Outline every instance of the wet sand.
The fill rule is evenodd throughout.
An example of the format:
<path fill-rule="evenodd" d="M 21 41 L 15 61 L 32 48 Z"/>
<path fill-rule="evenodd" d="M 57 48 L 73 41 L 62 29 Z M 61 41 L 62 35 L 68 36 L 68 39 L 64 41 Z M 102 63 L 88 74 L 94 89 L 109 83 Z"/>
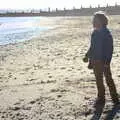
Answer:
<path fill-rule="evenodd" d="M 92 28 L 91 21 L 91 17 L 63 17 L 59 18 L 49 18 L 49 22 L 40 23 L 40 25 L 55 26 L 54 28 L 40 34 L 40 36 L 31 40 L 20 43 L 15 44 L 11 44 L 3 46 L 0 46 L 0 119 L 3 120 L 90 120 L 94 114 L 95 109 L 93 107 L 97 92 L 96 89 L 95 79 L 92 70 L 87 70 L 87 64 L 83 63 L 82 59 L 87 50 L 89 46 L 90 40 L 90 35 Z M 115 47 L 112 61 L 111 66 L 114 80 L 117 87 L 118 93 L 120 92 L 120 54 L 120 26 L 119 22 L 120 16 L 109 16 L 110 20 L 110 24 L 109 26 L 112 32 L 114 39 L 114 47 Z M 105 117 L 112 108 L 112 103 L 107 86 L 106 87 L 106 104 L 104 108 L 101 120 Z M 115 120 L 120 119 L 120 110 L 115 116 Z"/>

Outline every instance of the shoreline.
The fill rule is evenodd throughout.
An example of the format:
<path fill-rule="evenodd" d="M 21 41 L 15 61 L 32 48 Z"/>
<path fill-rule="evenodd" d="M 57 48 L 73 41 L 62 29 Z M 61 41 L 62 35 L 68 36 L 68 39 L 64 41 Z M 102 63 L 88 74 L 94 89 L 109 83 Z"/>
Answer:
<path fill-rule="evenodd" d="M 39 38 L 39 36 L 45 33 L 50 31 L 51 30 L 55 28 L 49 28 L 46 30 L 40 31 L 39 35 L 33 36 L 30 38 L 22 40 L 19 41 L 19 40 L 12 43 L 6 43 L 8 44 L 4 43 L 6 44 L 0 44 L 0 46 L 4 46 L 2 47 L 12 45 L 16 45 L 20 43 L 26 44 L 25 43 L 30 41 L 31 41 L 31 40 Z"/>
<path fill-rule="evenodd" d="M 53 24 L 55 21 L 56 23 L 58 18 L 54 20 L 50 18 L 44 17 L 46 18 L 41 17 L 43 18 L 39 17 L 41 18 L 40 21 L 36 21 L 36 22 L 33 21 L 34 26 L 38 26 L 38 29 L 40 29 L 38 33 L 38 30 L 36 34 L 35 32 L 36 35 L 34 35 L 24 38 L 19 39 L 15 38 L 15 41 L 12 40 L 7 43 L 8 42 L 4 42 L 3 44 L 2 40 L 0 46 L 9 45 L 10 44 L 14 44 L 12 45 L 16 44 L 26 41 L 28 41 L 34 39 L 35 39 L 40 36 L 40 35 L 45 33 L 46 32 L 50 32 L 48 31 L 56 28 L 54 27 L 58 27 Z M 29 30 L 28 33 L 29 35 Z M 30 29 L 29 27 L 28 29 Z"/>

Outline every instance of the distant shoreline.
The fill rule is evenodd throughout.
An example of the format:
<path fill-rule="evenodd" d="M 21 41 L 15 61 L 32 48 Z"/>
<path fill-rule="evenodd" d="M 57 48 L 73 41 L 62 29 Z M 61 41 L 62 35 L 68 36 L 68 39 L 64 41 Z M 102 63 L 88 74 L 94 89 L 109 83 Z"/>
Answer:
<path fill-rule="evenodd" d="M 91 8 L 82 8 L 82 7 L 79 9 L 75 9 L 75 8 L 71 10 L 68 10 L 64 8 L 64 10 L 58 10 L 57 7 L 55 11 L 51 11 L 49 7 L 48 11 L 38 11 L 36 12 L 37 11 L 24 12 L 26 11 L 18 12 L 16 11 L 12 12 L 8 11 L 5 13 L 0 13 L 0 17 L 30 17 L 35 16 L 33 17 L 37 16 L 35 17 L 39 16 L 48 17 L 68 16 L 89 16 L 93 15 L 94 12 L 100 11 L 104 11 L 109 15 L 120 15 L 120 5 L 115 5 L 117 6 L 111 6 L 101 7 L 99 6 L 95 8 L 89 7 Z"/>
<path fill-rule="evenodd" d="M 27 14 L 22 15 L 18 14 L 18 15 L 11 14 L 13 15 L 6 15 L 8 14 L 4 15 L 0 15 L 0 18 L 7 17 L 71 17 L 69 16 L 74 17 L 87 16 L 91 16 L 95 13 L 92 14 L 82 15 L 68 14 L 70 15 L 58 15 L 60 14 L 56 15 L 36 15 L 38 14 L 32 15 L 25 15 Z M 120 14 L 107 14 L 110 15 L 115 15 L 113 16 L 117 15 L 120 15 Z M 1 22 L 0 24 L 1 26 Z M 97 11 L 96 10 L 96 12 L 97 12 Z"/>

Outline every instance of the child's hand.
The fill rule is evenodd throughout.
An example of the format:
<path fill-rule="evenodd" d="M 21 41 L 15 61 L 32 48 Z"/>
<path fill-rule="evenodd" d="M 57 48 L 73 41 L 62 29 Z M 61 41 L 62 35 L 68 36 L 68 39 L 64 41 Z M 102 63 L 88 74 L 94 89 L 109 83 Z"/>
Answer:
<path fill-rule="evenodd" d="M 88 62 L 88 57 L 85 56 L 83 59 L 83 62 L 86 62 L 84 63 Z"/>

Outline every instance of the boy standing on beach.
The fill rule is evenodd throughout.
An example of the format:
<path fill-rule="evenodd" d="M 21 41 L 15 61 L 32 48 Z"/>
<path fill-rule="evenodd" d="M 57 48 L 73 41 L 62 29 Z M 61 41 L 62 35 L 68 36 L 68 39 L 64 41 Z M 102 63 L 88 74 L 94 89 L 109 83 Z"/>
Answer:
<path fill-rule="evenodd" d="M 103 75 L 105 76 L 107 85 L 108 85 L 110 93 L 112 100 L 115 105 L 119 103 L 118 95 L 116 89 L 116 85 L 115 87 L 114 80 L 113 81 L 112 76 L 110 68 L 110 63 L 112 58 L 113 48 L 113 39 L 111 34 L 107 27 L 108 23 L 108 19 L 107 18 L 103 12 L 96 12 L 94 15 L 93 20 L 93 24 L 94 30 L 91 36 L 91 45 L 83 60 L 85 61 L 83 62 L 87 62 L 89 57 L 90 62 L 91 60 L 89 67 L 92 68 L 93 66 L 93 70 L 95 75 L 97 88 L 98 92 L 98 96 L 97 99 L 96 104 L 101 104 L 105 103 L 105 88 L 103 82 Z"/>

